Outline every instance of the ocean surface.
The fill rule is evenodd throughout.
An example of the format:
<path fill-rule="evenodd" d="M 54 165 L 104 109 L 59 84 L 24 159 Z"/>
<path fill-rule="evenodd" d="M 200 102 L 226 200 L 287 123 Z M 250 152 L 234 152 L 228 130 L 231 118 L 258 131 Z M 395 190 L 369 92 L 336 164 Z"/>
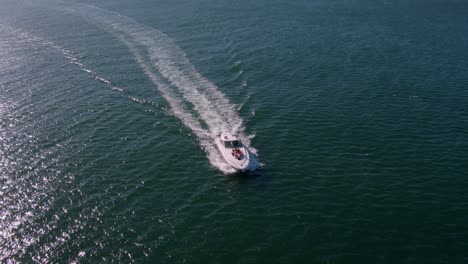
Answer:
<path fill-rule="evenodd" d="M 464 0 L 232 0 L 79 0 L 0 0 L 0 263 L 468 263 L 468 2 Z M 239 132 L 244 143 L 258 155 L 259 169 L 248 173 L 235 173 L 221 158 L 212 140 L 217 133 L 225 131 Z"/>

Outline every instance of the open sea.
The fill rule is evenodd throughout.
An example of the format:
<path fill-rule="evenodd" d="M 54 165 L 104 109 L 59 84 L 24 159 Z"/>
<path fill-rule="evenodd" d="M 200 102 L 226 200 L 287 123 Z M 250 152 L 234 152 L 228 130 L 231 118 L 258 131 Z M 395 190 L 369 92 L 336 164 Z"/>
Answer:
<path fill-rule="evenodd" d="M 0 0 L 0 263 L 468 263 L 468 0 L 255 0 Z M 248 173 L 236 173 L 223 161 L 212 140 L 218 132 L 225 131 L 239 132 L 243 141 L 258 157 L 259 169 Z"/>

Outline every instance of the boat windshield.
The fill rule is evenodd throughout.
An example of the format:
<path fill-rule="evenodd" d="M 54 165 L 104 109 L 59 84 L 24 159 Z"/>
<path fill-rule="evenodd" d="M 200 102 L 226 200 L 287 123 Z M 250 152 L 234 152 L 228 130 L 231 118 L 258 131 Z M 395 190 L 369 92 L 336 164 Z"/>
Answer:
<path fill-rule="evenodd" d="M 238 148 L 242 146 L 241 142 L 238 140 L 235 140 L 231 141 L 224 141 L 224 146 L 227 148 Z"/>

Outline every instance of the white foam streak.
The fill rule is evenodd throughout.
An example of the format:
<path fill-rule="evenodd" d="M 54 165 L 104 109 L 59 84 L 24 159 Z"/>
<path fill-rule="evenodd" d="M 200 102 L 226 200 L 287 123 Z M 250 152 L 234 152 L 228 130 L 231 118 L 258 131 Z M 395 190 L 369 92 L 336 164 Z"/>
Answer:
<path fill-rule="evenodd" d="M 67 5 L 65 9 L 86 19 L 104 30 L 113 34 L 126 45 L 135 57 L 136 61 L 159 90 L 161 94 L 170 105 L 172 114 L 180 119 L 184 125 L 191 129 L 198 139 L 202 148 L 205 150 L 212 165 L 227 173 L 234 172 L 232 168 L 224 162 L 216 148 L 213 140 L 216 135 L 222 131 L 228 131 L 239 134 L 246 145 L 250 147 L 250 137 L 244 134 L 243 120 L 238 114 L 236 105 L 229 102 L 225 95 L 212 83 L 202 76 L 189 61 L 183 51 L 165 34 L 153 28 L 141 24 L 132 19 L 111 11 L 84 4 Z M 206 130 L 203 125 L 208 126 Z"/>
<path fill-rule="evenodd" d="M 99 75 L 95 71 L 88 69 L 86 65 L 78 58 L 73 55 L 73 52 L 56 44 L 52 41 L 30 34 L 26 31 L 6 25 L 0 24 L 1 29 L 7 29 L 15 34 L 18 38 L 27 40 L 27 41 L 32 43 L 41 45 L 45 47 L 50 48 L 55 52 L 61 53 L 70 63 L 79 66 L 80 70 L 87 73 L 95 79 L 109 85 L 111 85 L 113 90 L 119 91 L 123 92 L 123 89 L 115 86 L 110 81 L 103 77 Z"/>

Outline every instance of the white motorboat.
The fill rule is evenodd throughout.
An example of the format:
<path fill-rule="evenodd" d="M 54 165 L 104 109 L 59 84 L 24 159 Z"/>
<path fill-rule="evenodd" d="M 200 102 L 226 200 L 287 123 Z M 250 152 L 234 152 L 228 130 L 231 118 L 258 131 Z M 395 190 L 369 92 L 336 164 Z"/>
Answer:
<path fill-rule="evenodd" d="M 242 171 L 246 171 L 250 169 L 251 165 L 251 160 L 250 153 L 247 147 L 244 146 L 241 141 L 236 135 L 229 133 L 222 133 L 217 137 L 215 138 L 215 142 L 217 146 L 225 161 L 232 167 L 237 170 Z"/>

